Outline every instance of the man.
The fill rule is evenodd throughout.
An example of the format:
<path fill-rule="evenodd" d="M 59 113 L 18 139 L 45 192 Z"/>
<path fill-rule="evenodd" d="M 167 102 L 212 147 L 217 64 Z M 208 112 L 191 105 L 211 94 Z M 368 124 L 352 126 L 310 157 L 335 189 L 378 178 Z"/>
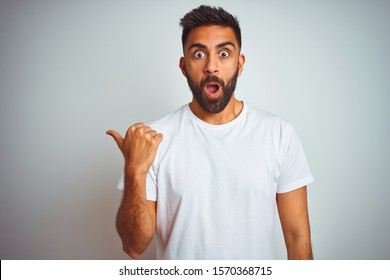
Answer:
<path fill-rule="evenodd" d="M 158 259 L 274 259 L 273 237 L 275 208 L 277 204 L 289 259 L 312 259 L 307 203 L 306 185 L 313 181 L 302 147 L 291 125 L 277 116 L 265 112 L 237 99 L 234 93 L 237 79 L 243 71 L 245 57 L 241 52 L 241 32 L 237 19 L 221 8 L 201 6 L 181 18 L 183 51 L 184 55 L 180 60 L 180 69 L 187 80 L 193 95 L 192 102 L 148 126 L 138 123 L 129 128 L 124 138 L 118 132 L 111 130 L 107 131 L 115 140 L 124 157 L 125 164 L 123 180 L 119 183 L 119 188 L 124 188 L 123 197 L 117 216 L 117 228 L 123 244 L 123 250 L 133 258 L 138 258 L 147 247 L 156 233 Z"/>

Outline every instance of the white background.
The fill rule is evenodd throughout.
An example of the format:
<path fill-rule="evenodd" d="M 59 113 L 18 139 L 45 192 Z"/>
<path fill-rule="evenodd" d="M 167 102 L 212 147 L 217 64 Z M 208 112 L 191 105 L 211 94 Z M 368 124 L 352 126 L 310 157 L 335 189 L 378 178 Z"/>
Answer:
<path fill-rule="evenodd" d="M 114 189 L 122 168 L 122 158 L 113 140 L 104 134 L 107 129 L 115 129 L 124 133 L 130 124 L 140 121 L 148 122 L 165 115 L 191 100 L 191 94 L 178 66 L 181 50 L 179 20 L 185 13 L 203 3 L 199 1 L 24 1 L 0 0 L 0 259 L 122 259 L 128 257 L 122 251 L 120 241 L 114 226 L 115 216 L 122 192 Z M 390 57 L 389 50 L 390 2 L 377 0 L 339 1 L 300 0 L 296 1 L 243 1 L 208 1 L 212 5 L 220 5 L 240 18 L 243 38 L 243 51 L 247 59 L 244 72 L 238 82 L 236 96 L 256 106 L 286 118 L 294 125 L 301 139 L 316 181 L 309 188 L 309 201 L 314 257 L 318 259 L 390 259 L 389 185 L 387 177 L 389 170 L 389 89 Z M 276 239 L 278 259 L 286 259 L 283 239 L 278 226 Z M 155 257 L 155 241 L 142 257 L 150 260 Z"/>

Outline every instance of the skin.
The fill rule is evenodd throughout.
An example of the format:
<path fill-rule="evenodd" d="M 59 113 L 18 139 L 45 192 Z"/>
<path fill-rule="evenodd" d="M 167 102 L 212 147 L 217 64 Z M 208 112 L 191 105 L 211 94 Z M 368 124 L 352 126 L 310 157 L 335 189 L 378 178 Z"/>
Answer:
<path fill-rule="evenodd" d="M 105 133 L 113 137 L 123 155 L 125 164 L 124 173 L 124 184 L 125 186 L 121 203 L 118 210 L 116 220 L 116 226 L 120 237 L 122 241 L 123 250 L 132 258 L 138 258 L 148 246 L 154 235 L 156 230 L 156 201 L 146 201 L 146 179 L 147 173 L 154 160 L 159 145 L 163 139 L 163 135 L 158 133 L 142 123 L 138 123 L 131 126 L 128 130 L 124 138 L 117 132 L 113 130 L 109 130 Z"/>
<path fill-rule="evenodd" d="M 239 68 L 238 77 L 242 73 L 245 61 L 245 57 L 240 51 L 233 29 L 228 27 L 214 26 L 202 26 L 191 30 L 184 48 L 184 57 L 181 58 L 179 66 L 184 76 L 190 75 L 195 82 L 199 83 L 205 78 L 210 75 L 214 75 L 224 80 L 225 84 L 233 76 L 238 67 Z M 199 118 L 206 122 L 217 125 L 226 123 L 236 118 L 242 110 L 243 106 L 242 102 L 237 100 L 234 94 L 223 111 L 215 114 L 206 112 L 196 101 L 194 98 L 189 105 L 193 113 Z M 229 42 L 230 43 L 222 47 L 218 45 Z M 225 52 L 229 53 L 227 57 L 222 56 Z M 200 58 L 198 57 L 199 53 L 204 55 Z M 218 94 L 220 96 L 221 90 Z"/>
<path fill-rule="evenodd" d="M 307 198 L 307 189 L 305 185 L 304 187 L 282 194 L 277 194 L 276 198 L 278 210 L 283 232 L 285 242 L 287 250 L 287 256 L 289 260 L 309 260 L 313 259 L 311 244 L 310 229 L 308 213 Z"/>
<path fill-rule="evenodd" d="M 156 210 L 157 202 L 146 200 L 146 179 L 147 173 L 153 162 L 159 145 L 163 139 L 163 135 L 155 131 L 141 123 L 137 123 L 129 128 L 124 138 L 117 132 L 111 129 L 106 133 L 113 137 L 123 155 L 125 163 L 125 187 L 122 200 L 117 213 L 116 226 L 122 242 L 124 251 L 133 258 L 138 258 L 148 246 L 156 231 Z M 179 66 L 184 76 L 189 75 L 197 85 L 208 76 L 213 75 L 223 80 L 226 84 L 238 69 L 238 77 L 242 73 L 245 62 L 245 56 L 241 53 L 233 30 L 229 27 L 213 26 L 202 26 L 192 30 L 184 47 L 184 55 L 180 60 Z M 276 199 L 289 259 L 312 259 L 309 222 L 307 204 L 306 186 L 287 193 L 277 194 Z M 234 92 L 225 109 L 218 113 L 210 113 L 204 110 L 194 98 L 189 105 L 191 110 L 197 117 L 210 124 L 224 124 L 233 120 L 239 115 L 243 107 L 243 103 L 236 99 Z M 203 93 L 210 99 L 217 99 L 223 94 L 221 88 L 216 94 L 207 94 L 207 88 Z"/>

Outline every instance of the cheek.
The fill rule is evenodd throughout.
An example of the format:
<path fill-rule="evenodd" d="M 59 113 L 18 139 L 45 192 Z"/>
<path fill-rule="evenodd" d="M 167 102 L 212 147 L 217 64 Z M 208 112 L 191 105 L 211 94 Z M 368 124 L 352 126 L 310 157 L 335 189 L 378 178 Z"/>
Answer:
<path fill-rule="evenodd" d="M 235 72 L 239 66 L 239 62 L 238 59 L 228 59 L 222 62 L 221 62 L 220 66 L 220 70 L 224 72 L 224 73 L 228 73 Z"/>
<path fill-rule="evenodd" d="M 190 72 L 194 74 L 198 73 L 202 73 L 204 68 L 204 63 L 200 62 L 202 61 L 192 62 L 191 61 L 188 63 L 186 63 L 188 72 Z"/>
<path fill-rule="evenodd" d="M 198 83 L 202 80 L 203 74 L 203 70 L 201 68 L 188 65 L 187 66 L 185 69 L 187 77 L 188 75 L 194 82 Z"/>
<path fill-rule="evenodd" d="M 224 69 L 223 74 L 223 75 L 225 79 L 225 81 L 226 81 L 230 80 L 236 73 L 238 69 L 239 71 L 239 65 L 237 64 L 232 64 L 230 65 Z"/>

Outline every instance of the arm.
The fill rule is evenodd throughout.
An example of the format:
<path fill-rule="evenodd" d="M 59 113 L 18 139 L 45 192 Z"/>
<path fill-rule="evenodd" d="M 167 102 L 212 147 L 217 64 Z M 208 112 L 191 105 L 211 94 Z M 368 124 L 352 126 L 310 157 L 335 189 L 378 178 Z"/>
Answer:
<path fill-rule="evenodd" d="M 287 249 L 288 259 L 313 259 L 311 247 L 310 230 L 307 202 L 307 190 L 305 185 L 304 187 L 285 193 L 277 194 L 277 206 Z"/>
<path fill-rule="evenodd" d="M 121 239 L 124 251 L 133 258 L 138 258 L 148 246 L 154 235 L 156 226 L 156 201 L 147 201 L 146 196 L 146 177 L 156 155 L 157 149 L 162 140 L 162 135 L 139 122 L 129 128 L 124 139 L 121 136 L 118 132 L 111 130 L 107 131 L 107 134 L 112 136 L 116 142 L 124 157 L 125 163 L 125 169 L 124 176 L 125 186 L 121 203 L 117 213 L 116 226 Z"/>
<path fill-rule="evenodd" d="M 145 187 L 146 176 L 141 178 L 125 172 L 125 187 L 121 203 L 118 210 L 116 218 L 116 224 L 117 230 L 122 241 L 123 250 L 130 256 L 133 258 L 138 258 L 146 249 L 154 236 L 156 225 L 156 201 L 146 201 Z"/>

